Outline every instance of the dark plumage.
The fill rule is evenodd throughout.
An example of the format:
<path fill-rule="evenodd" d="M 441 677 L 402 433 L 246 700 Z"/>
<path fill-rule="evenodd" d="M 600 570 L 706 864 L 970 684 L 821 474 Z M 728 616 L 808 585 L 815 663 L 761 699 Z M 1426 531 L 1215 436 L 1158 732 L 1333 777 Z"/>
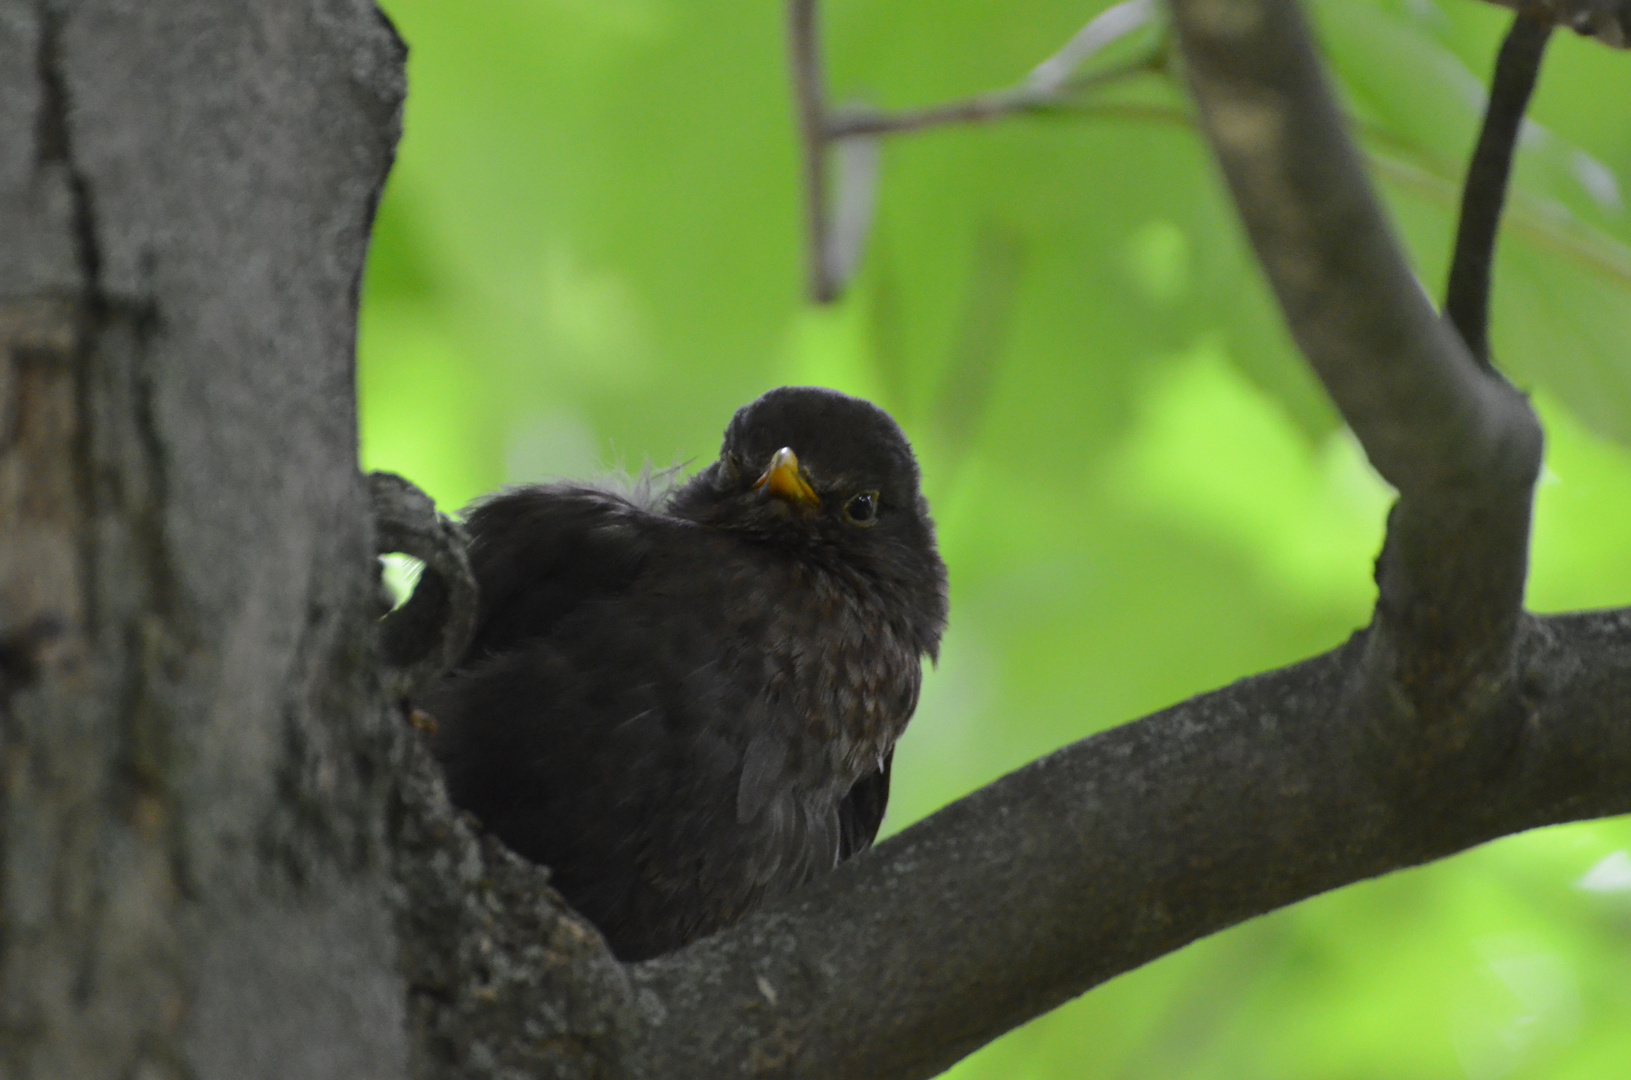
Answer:
<path fill-rule="evenodd" d="M 522 855 L 553 868 L 553 883 L 626 960 L 654 956 L 726 926 L 870 845 L 884 815 L 894 745 L 917 705 L 923 655 L 935 657 L 947 614 L 946 579 L 909 443 L 889 415 L 869 403 L 828 390 L 783 387 L 740 409 L 727 429 L 720 458 L 653 508 L 601 489 L 567 484 L 515 488 L 482 501 L 467 515 L 480 598 L 477 633 L 462 663 L 419 701 L 439 724 L 434 744 L 454 800 Z"/>

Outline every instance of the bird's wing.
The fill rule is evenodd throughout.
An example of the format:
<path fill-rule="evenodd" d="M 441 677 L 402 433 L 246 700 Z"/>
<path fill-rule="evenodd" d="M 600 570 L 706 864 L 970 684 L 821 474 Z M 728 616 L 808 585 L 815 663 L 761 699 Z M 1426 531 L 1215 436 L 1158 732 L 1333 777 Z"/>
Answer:
<path fill-rule="evenodd" d="M 752 724 L 758 708 L 748 688 L 724 676 L 710 657 L 720 652 L 716 635 L 656 625 L 628 598 L 613 598 L 562 619 L 555 632 L 475 660 L 424 694 L 424 707 L 439 721 L 432 748 L 442 764 L 452 800 L 523 856 L 553 869 L 552 884 L 603 931 L 619 957 L 638 960 L 668 950 L 740 917 L 804 854 L 803 846 L 781 840 L 773 826 L 802 824 L 792 815 L 767 813 L 746 827 L 736 820 L 736 792 L 743 761 L 743 725 Z M 823 846 L 830 867 L 836 841 Z"/>
<path fill-rule="evenodd" d="M 620 957 L 652 956 L 740 916 L 768 886 L 759 872 L 765 825 L 741 826 L 736 820 L 736 794 L 750 733 L 767 725 L 758 684 L 732 665 L 760 661 L 729 632 L 722 576 L 741 571 L 718 560 L 717 536 L 591 490 L 510 491 L 471 512 L 472 561 L 482 593 L 477 638 L 463 664 L 422 695 L 419 704 L 439 722 L 432 748 L 443 766 L 451 798 L 522 855 L 553 868 L 553 884 L 606 933 Z M 836 841 L 825 846 L 829 866 Z"/>
<path fill-rule="evenodd" d="M 470 556 L 479 591 L 477 627 L 466 661 L 503 651 L 526 641 L 549 636 L 559 622 L 591 600 L 620 593 L 638 575 L 650 549 L 649 530 L 640 526 L 653 516 L 617 496 L 596 489 L 570 485 L 549 485 L 513 489 L 476 505 L 468 515 L 467 526 L 472 538 Z"/>
<path fill-rule="evenodd" d="M 865 775 L 854 784 L 839 806 L 839 861 L 846 860 L 871 846 L 881 825 L 888 801 L 893 752 L 892 747 L 883 757 L 877 770 Z"/>
<path fill-rule="evenodd" d="M 750 741 L 744 756 L 736 797 L 736 816 L 739 824 L 747 824 L 757 819 L 765 807 L 786 785 L 789 741 L 784 732 L 773 730 L 765 730 L 757 733 Z"/>
<path fill-rule="evenodd" d="M 462 667 L 532 639 L 547 637 L 559 622 L 588 601 L 620 592 L 637 576 L 649 550 L 649 538 L 640 525 L 656 516 L 617 496 L 597 489 L 559 483 L 512 489 L 478 503 L 467 514 L 466 528 L 471 538 L 469 557 L 478 588 L 478 612 L 472 639 L 458 665 Z M 407 663 L 447 618 L 448 590 L 439 576 L 427 572 L 409 599 L 386 626 L 385 652 L 397 663 Z"/>

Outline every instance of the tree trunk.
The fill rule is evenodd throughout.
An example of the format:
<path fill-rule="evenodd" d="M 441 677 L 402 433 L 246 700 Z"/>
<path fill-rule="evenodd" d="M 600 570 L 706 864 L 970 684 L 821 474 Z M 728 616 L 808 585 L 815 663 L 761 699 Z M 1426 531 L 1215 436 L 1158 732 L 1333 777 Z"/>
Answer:
<path fill-rule="evenodd" d="M 9 1077 L 383 1077 L 403 1075 L 408 1059 L 404 980 L 398 961 L 387 819 L 394 746 L 375 671 L 373 543 L 357 455 L 353 359 L 358 290 L 372 214 L 392 156 L 404 92 L 403 45 L 368 0 L 274 2 L 3 0 L 0 12 L 0 853 L 0 1074 Z"/>

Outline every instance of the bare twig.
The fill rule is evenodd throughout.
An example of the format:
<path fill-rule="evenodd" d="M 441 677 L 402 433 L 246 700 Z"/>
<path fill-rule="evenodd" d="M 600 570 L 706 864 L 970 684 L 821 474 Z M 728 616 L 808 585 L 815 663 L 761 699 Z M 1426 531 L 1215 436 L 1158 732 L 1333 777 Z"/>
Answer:
<path fill-rule="evenodd" d="M 1535 85 L 1552 24 L 1526 14 L 1519 14 L 1500 48 L 1480 136 L 1463 187 L 1460 218 L 1444 308 L 1445 314 L 1456 328 L 1476 361 L 1488 369 L 1488 307 L 1495 246 L 1510 170 L 1527 104 Z"/>
<path fill-rule="evenodd" d="M 1586 227 L 1560 205 L 1519 191 L 1509 191 L 1504 223 L 1507 231 L 1588 271 L 1613 280 L 1621 288 L 1631 289 L 1631 249 Z M 1380 176 L 1439 205 L 1452 208 L 1459 203 L 1460 190 L 1447 165 L 1381 126 L 1351 115 L 1346 119 L 1364 136 L 1368 160 Z M 1090 100 L 1068 106 L 1073 116 L 1163 125 L 1196 130 L 1195 114 L 1181 107 L 1153 102 Z"/>
<path fill-rule="evenodd" d="M 1506 230 L 1589 271 L 1609 278 L 1622 288 L 1631 288 L 1631 249 L 1585 227 L 1558 203 L 1543 200 L 1519 191 L 1509 191 L 1504 220 Z M 1455 207 L 1460 201 L 1460 187 L 1451 175 L 1453 166 L 1374 122 L 1351 115 L 1346 119 L 1364 137 L 1368 159 L 1379 175 L 1444 207 Z M 1066 112 L 1077 118 L 1111 119 L 1197 129 L 1194 113 L 1177 105 L 1109 99 L 1092 99 L 1063 103 L 1042 111 L 1050 113 Z M 840 122 L 851 115 L 864 120 L 873 114 L 841 111 L 834 118 Z"/>
<path fill-rule="evenodd" d="M 1510 192 L 1504 220 L 1506 230 L 1593 273 L 1608 277 L 1620 288 L 1631 288 L 1631 249 L 1585 227 L 1560 205 L 1519 192 Z M 1420 164 L 1420 155 L 1411 147 L 1399 143 L 1382 132 L 1366 129 L 1367 137 L 1375 137 L 1370 159 L 1379 174 L 1404 189 L 1410 190 L 1443 206 L 1454 207 L 1460 198 L 1455 183 L 1433 166 Z"/>
<path fill-rule="evenodd" d="M 1497 767 L 1519 733 L 1520 714 L 1490 714 L 1519 676 L 1513 660 L 1526 572 L 1532 489 L 1541 458 L 1540 424 L 1521 394 L 1472 359 L 1456 331 L 1437 315 L 1409 268 L 1376 202 L 1293 0 L 1233 0 L 1224 19 L 1213 0 L 1173 0 L 1173 17 L 1205 132 L 1224 170 L 1245 226 L 1298 343 L 1379 472 L 1400 491 L 1377 568 L 1378 606 L 1348 708 L 1372 730 L 1377 753 L 1406 755 L 1420 798 L 1452 768 L 1480 774 Z"/>
<path fill-rule="evenodd" d="M 1019 115 L 1068 110 L 1082 94 L 1143 73 L 1164 70 L 1166 62 L 1165 46 L 1104 70 L 1082 73 L 1082 66 L 1106 48 L 1154 22 L 1161 16 L 1155 0 L 1126 0 L 1097 15 L 1062 48 L 1038 65 L 1023 82 L 1008 88 L 949 103 L 899 111 L 847 108 L 831 116 L 825 129 L 829 139 L 839 139 L 864 135 L 913 133 L 944 125 L 986 122 Z"/>
<path fill-rule="evenodd" d="M 1161 16 L 1156 0 L 1124 0 L 1094 17 L 1058 51 L 1033 69 L 1024 85 L 1038 92 L 1063 91 L 1085 63 L 1114 43 L 1157 21 Z"/>
<path fill-rule="evenodd" d="M 828 213 L 826 185 L 826 153 L 827 147 L 825 90 L 821 59 L 817 0 L 789 0 L 788 9 L 789 44 L 796 108 L 803 152 L 803 170 L 806 205 L 806 238 L 807 288 L 812 301 L 826 303 L 836 298 L 837 289 L 828 265 Z"/>
<path fill-rule="evenodd" d="M 838 296 L 865 238 L 852 232 L 836 239 L 832 234 L 834 212 L 828 197 L 827 154 L 834 142 L 921 131 L 950 124 L 983 122 L 1019 115 L 1080 109 L 1076 99 L 1084 92 L 1165 66 L 1165 49 L 1159 49 L 1121 65 L 1084 75 L 1077 74 L 1082 65 L 1109 45 L 1154 22 L 1160 16 L 1155 0 L 1126 0 L 1095 17 L 1062 48 L 1043 62 L 1020 85 L 956 102 L 897 112 L 852 108 L 833 110 L 827 105 L 820 51 L 818 0 L 788 0 L 789 46 L 803 161 L 808 296 L 816 303 L 829 303 Z M 870 206 L 870 190 L 860 201 Z M 867 174 L 875 182 L 876 169 Z"/>
<path fill-rule="evenodd" d="M 828 121 L 827 135 L 832 140 L 868 135 L 911 134 L 942 126 L 988 122 L 1016 116 L 1060 112 L 1084 113 L 1090 104 L 1078 101 L 1081 94 L 1140 74 L 1162 70 L 1165 60 L 1164 53 L 1152 53 L 1117 66 L 1070 79 L 1054 87 L 1035 87 L 1028 83 L 958 101 L 916 109 L 892 111 L 847 107 L 835 112 Z"/>

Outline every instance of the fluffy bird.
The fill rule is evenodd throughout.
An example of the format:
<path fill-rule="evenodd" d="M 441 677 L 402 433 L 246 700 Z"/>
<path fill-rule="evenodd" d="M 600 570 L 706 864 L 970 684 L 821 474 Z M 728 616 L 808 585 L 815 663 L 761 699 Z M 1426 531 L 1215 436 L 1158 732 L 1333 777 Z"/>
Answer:
<path fill-rule="evenodd" d="M 463 660 L 418 702 L 438 723 L 432 747 L 445 768 L 451 798 L 521 855 L 552 868 L 552 883 L 626 961 L 652 957 L 725 927 L 870 846 L 885 812 L 893 750 L 919 700 L 923 656 L 935 658 L 947 615 L 947 580 L 910 443 L 886 412 L 865 401 L 825 389 L 782 387 L 739 409 L 726 430 L 719 459 L 654 505 L 591 486 L 555 484 L 510 489 L 476 504 L 466 516 L 480 598 L 476 635 Z"/>

